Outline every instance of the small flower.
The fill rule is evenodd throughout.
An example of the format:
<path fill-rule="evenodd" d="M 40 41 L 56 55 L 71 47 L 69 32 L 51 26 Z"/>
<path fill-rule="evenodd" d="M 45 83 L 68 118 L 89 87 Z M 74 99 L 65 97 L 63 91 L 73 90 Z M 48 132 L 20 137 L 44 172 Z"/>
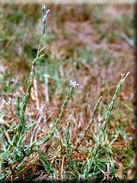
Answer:
<path fill-rule="evenodd" d="M 76 81 L 74 81 L 70 80 L 70 86 L 72 86 L 74 88 L 79 85 Z"/>

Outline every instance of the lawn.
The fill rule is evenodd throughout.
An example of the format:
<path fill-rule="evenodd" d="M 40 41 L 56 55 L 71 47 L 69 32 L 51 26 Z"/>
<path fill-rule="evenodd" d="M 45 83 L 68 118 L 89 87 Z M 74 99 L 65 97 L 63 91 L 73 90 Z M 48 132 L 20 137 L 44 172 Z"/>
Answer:
<path fill-rule="evenodd" d="M 133 95 L 133 38 L 134 32 L 133 7 L 128 5 L 54 5 L 53 4 L 45 6 L 41 11 L 41 6 L 37 5 L 0 5 L 0 13 L 0 92 L 0 181 L 21 179 L 29 181 L 33 180 L 48 179 L 89 179 L 98 180 L 99 182 L 108 180 L 131 179 L 134 177 L 134 143 L 133 138 L 135 132 L 133 122 L 133 107 L 132 103 Z"/>

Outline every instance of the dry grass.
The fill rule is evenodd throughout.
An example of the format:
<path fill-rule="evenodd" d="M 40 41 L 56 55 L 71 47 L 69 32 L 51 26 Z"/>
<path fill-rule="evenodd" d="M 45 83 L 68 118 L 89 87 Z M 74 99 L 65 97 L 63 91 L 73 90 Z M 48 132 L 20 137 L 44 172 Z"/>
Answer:
<path fill-rule="evenodd" d="M 4 23 L 4 27 L 0 26 L 1 55 L 0 64 L 1 114 L 0 120 L 1 130 L 1 177 L 13 179 L 18 177 L 25 178 L 68 179 L 77 178 L 82 179 L 97 178 L 106 180 L 116 178 L 133 178 L 133 137 L 134 131 L 132 123 L 133 71 L 133 51 L 128 42 L 133 35 L 132 7 L 114 6 L 83 6 L 76 7 L 71 5 L 66 7 L 62 6 L 49 6 L 51 12 L 46 23 L 46 38 L 43 34 L 40 44 L 40 49 L 45 45 L 45 49 L 39 54 L 37 49 L 39 44 L 40 30 L 39 8 L 36 6 L 18 6 L 17 12 L 15 7 L 5 7 L 5 12 L 1 18 Z M 119 93 L 124 80 L 117 84 L 121 77 L 121 74 L 125 74 L 131 72 L 127 78 L 121 93 Z M 68 81 L 76 81 L 79 85 L 74 88 Z M 27 83 L 30 70 L 32 73 L 31 78 Z M 126 40 L 121 36 L 126 34 Z M 102 99 L 97 103 L 101 95 Z M 111 109 L 115 102 L 115 108 Z"/>

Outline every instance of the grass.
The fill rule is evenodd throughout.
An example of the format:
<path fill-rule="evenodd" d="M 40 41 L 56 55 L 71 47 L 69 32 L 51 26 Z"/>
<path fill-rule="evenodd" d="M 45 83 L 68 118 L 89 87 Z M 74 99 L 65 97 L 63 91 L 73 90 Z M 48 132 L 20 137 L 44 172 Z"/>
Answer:
<path fill-rule="evenodd" d="M 24 76 L 17 76 L 18 81 L 14 83 L 16 87 L 14 89 L 15 95 L 11 94 L 12 90 L 8 84 L 12 75 L 15 71 L 14 64 L 12 67 L 13 73 L 5 74 L 1 74 L 2 80 L 3 104 L 0 117 L 1 132 L 0 159 L 0 180 L 4 181 L 8 179 L 12 181 L 17 178 L 24 179 L 30 181 L 38 178 L 53 179 L 97 179 L 99 182 L 113 179 L 115 181 L 122 177 L 123 175 L 118 175 L 120 168 L 119 162 L 122 158 L 122 164 L 127 167 L 123 170 L 125 179 L 128 175 L 128 172 L 133 164 L 133 146 L 125 130 L 126 127 L 132 131 L 129 127 L 131 118 L 125 119 L 126 115 L 131 115 L 132 109 L 128 95 L 122 88 L 126 80 L 125 88 L 128 87 L 130 92 L 128 80 L 131 74 L 128 76 L 129 64 L 125 65 L 125 71 L 118 68 L 122 66 L 120 60 L 122 60 L 121 55 L 116 56 L 114 50 L 100 48 L 96 50 L 96 46 L 91 49 L 88 40 L 86 44 L 87 48 L 83 48 L 84 44 L 74 38 L 73 49 L 68 48 L 71 43 L 65 42 L 61 36 L 63 34 L 57 31 L 55 36 L 53 40 L 48 38 L 48 27 L 45 23 L 47 16 L 47 11 L 44 6 L 42 13 L 42 23 L 40 25 L 41 31 L 39 44 L 36 47 L 37 39 L 35 37 L 36 33 L 26 34 L 34 41 L 27 43 L 20 43 L 21 36 L 23 36 L 22 32 L 13 35 L 8 34 L 10 25 L 14 29 L 14 24 L 20 27 L 26 17 L 25 8 L 23 13 L 20 8 L 17 13 L 9 19 L 9 16 L 5 17 L 5 21 L 7 21 L 7 28 L 5 36 L 1 39 L 3 44 L 2 57 L 8 59 L 16 58 L 15 64 L 20 64 L 19 59 L 21 59 L 26 68 Z M 102 22 L 100 18 L 105 7 L 103 5 L 100 12 L 98 8 L 93 9 L 93 15 L 98 14 L 95 18 L 94 25 L 96 29 Z M 17 49 L 24 47 L 23 54 L 17 55 L 13 43 L 19 44 Z M 78 10 L 83 12 L 80 19 L 81 22 L 91 18 L 92 15 L 84 14 L 83 10 Z M 115 40 L 117 36 L 109 35 L 108 39 L 109 44 Z M 72 16 L 69 12 L 76 13 L 73 9 L 66 12 L 69 14 L 70 21 Z M 52 47 L 45 45 L 46 38 L 49 44 L 54 43 Z M 11 96 L 9 105 L 4 101 Z M 70 32 L 75 28 L 77 22 L 73 25 L 69 24 L 72 28 Z M 22 77 L 26 82 L 17 83 Z M 115 80 L 118 80 L 120 75 L 122 76 L 117 85 Z M 89 25 L 86 23 L 80 26 L 86 26 L 86 31 Z M 86 41 L 86 36 L 81 33 L 80 40 L 83 35 Z M 114 53 L 111 57 L 110 50 Z M 30 59 L 34 58 L 31 65 Z M 53 25 L 59 26 L 53 21 Z M 9 45 L 9 51 L 5 45 Z M 54 39 L 60 37 L 59 41 Z M 61 10 L 62 15 L 65 10 Z M 93 29 L 93 34 L 97 35 Z M 65 34 L 66 38 L 70 34 Z M 5 65 L 10 66 L 5 61 Z M 120 66 L 116 63 L 120 61 Z M 131 131 L 129 135 L 132 139 Z M 11 40 L 12 35 L 15 38 Z M 75 78 L 76 82 L 71 78 Z M 122 75 L 121 73 L 128 73 Z M 53 18 L 58 19 L 58 17 Z"/>

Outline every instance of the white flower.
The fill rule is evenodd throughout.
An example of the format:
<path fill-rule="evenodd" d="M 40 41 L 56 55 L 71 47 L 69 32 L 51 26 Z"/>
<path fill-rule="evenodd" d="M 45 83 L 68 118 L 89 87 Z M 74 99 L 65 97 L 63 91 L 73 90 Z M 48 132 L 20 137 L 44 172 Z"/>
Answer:
<path fill-rule="evenodd" d="M 74 88 L 79 85 L 76 81 L 74 81 L 70 80 L 70 86 L 72 86 Z"/>

